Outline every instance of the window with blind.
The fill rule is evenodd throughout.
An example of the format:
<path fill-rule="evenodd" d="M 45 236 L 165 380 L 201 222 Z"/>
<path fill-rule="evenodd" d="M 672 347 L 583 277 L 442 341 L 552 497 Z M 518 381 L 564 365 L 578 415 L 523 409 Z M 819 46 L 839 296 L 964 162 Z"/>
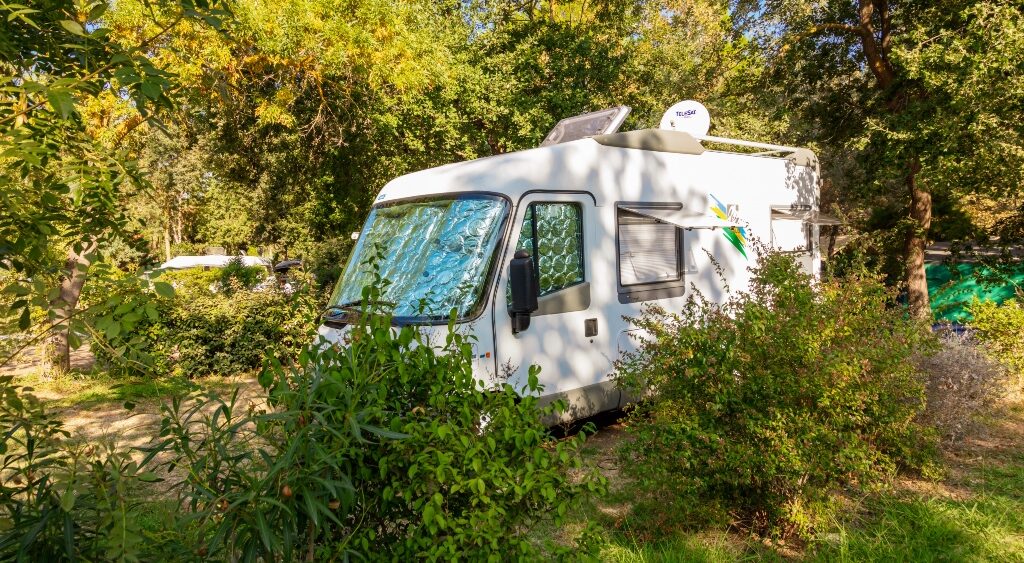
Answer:
<path fill-rule="evenodd" d="M 667 289 L 683 289 L 682 271 L 681 230 L 674 225 L 660 222 L 653 218 L 636 214 L 620 207 L 617 212 L 618 285 L 621 301 L 640 301 L 678 295 L 679 291 L 664 292 Z"/>

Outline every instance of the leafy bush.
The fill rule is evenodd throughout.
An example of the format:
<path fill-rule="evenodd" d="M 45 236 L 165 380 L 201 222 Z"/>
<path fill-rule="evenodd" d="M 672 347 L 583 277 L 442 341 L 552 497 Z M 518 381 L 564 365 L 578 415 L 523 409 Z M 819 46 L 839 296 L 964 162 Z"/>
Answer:
<path fill-rule="evenodd" d="M 322 297 L 306 284 L 296 283 L 295 290 L 287 294 L 274 287 L 257 290 L 245 290 L 235 284 L 235 291 L 220 291 L 221 270 L 190 269 L 163 273 L 152 286 L 163 291 L 147 289 L 148 282 L 139 282 L 134 292 L 126 281 L 114 285 L 94 283 L 90 290 L 89 301 L 99 301 L 95 322 L 87 330 L 98 361 L 114 374 L 141 375 L 174 373 L 191 377 L 206 375 L 232 375 L 260 369 L 267 354 L 278 356 L 284 361 L 295 358 L 299 351 L 313 339 Z"/>
<path fill-rule="evenodd" d="M 213 375 L 230 375 L 259 369 L 268 354 L 293 359 L 301 348 L 312 340 L 319 303 L 317 297 L 309 292 L 301 290 L 288 295 L 275 289 L 259 290 L 239 290 L 230 294 L 195 291 L 183 291 L 180 297 L 164 303 L 158 321 L 151 326 L 150 333 L 154 348 L 168 368 L 188 376 Z"/>
<path fill-rule="evenodd" d="M 177 454 L 170 467 L 189 466 L 187 477 L 177 485 L 185 509 L 194 515 L 205 537 L 200 554 L 231 560 L 328 560 L 364 557 L 386 560 L 488 560 L 537 559 L 541 554 L 525 535 L 542 520 L 558 523 L 583 496 L 604 486 L 590 473 L 570 478 L 570 470 L 578 469 L 582 435 L 559 442 L 550 438 L 540 420 L 554 407 L 541 408 L 534 397 L 521 398 L 508 386 L 485 391 L 473 377 L 471 344 L 449 324 L 449 335 L 437 350 L 413 327 L 392 328 L 389 317 L 368 313 L 352 328 L 350 345 L 343 348 L 324 345 L 304 350 L 298 365 L 286 369 L 275 361 L 259 378 L 268 391 L 268 409 L 208 395 L 192 403 L 177 401 L 166 408 L 162 434 Z M 567 548 L 552 548 L 550 555 L 570 555 Z M 526 391 L 538 391 L 535 371 Z"/>
<path fill-rule="evenodd" d="M 617 381 L 635 394 L 644 390 L 650 396 L 629 413 L 630 429 L 636 439 L 625 444 L 626 469 L 660 506 L 680 506 L 682 521 L 729 514 L 762 533 L 808 532 L 815 525 L 816 511 L 834 487 L 864 482 L 901 464 L 919 466 L 927 461 L 934 434 L 915 420 L 924 406 L 924 381 L 909 359 L 930 345 L 928 330 L 887 307 L 894 297 L 877 279 L 853 277 L 814 283 L 786 256 L 770 255 L 754 270 L 750 292 L 734 295 L 721 306 L 694 296 L 679 315 L 649 307 L 637 322 L 649 335 L 637 352 L 617 363 Z"/>
<path fill-rule="evenodd" d="M 255 287 L 269 275 L 265 267 L 257 266 L 246 266 L 242 261 L 241 257 L 235 257 L 230 260 L 226 266 L 220 269 L 220 286 L 222 291 L 229 292 L 239 289 L 251 290 Z"/>
<path fill-rule="evenodd" d="M 1024 304 L 1014 299 L 1010 299 L 998 305 L 990 301 L 975 301 L 970 305 L 969 310 L 974 319 L 970 326 L 976 331 L 977 337 L 996 358 L 1007 366 L 1018 377 L 1018 384 L 1024 384 Z"/>
<path fill-rule="evenodd" d="M 157 558 L 160 552 L 140 527 L 141 502 L 134 492 L 157 477 L 143 468 L 152 458 L 147 457 L 138 462 L 128 453 L 102 447 L 74 443 L 58 418 L 44 408 L 41 402 L 29 393 L 30 389 L 15 387 L 10 376 L 2 376 L 0 382 L 0 452 L 3 456 L 0 462 L 0 561 L 106 560 L 127 561 L 137 560 L 146 552 L 149 559 Z"/>
<path fill-rule="evenodd" d="M 190 295 L 216 293 L 220 290 L 221 271 L 216 268 L 205 270 L 200 267 L 180 270 L 169 270 L 162 273 L 160 279 L 172 285 L 179 294 Z"/>
<path fill-rule="evenodd" d="M 943 335 L 940 341 L 941 346 L 936 353 L 919 357 L 915 363 L 927 377 L 926 392 L 927 396 L 926 407 L 920 420 L 937 429 L 943 439 L 949 442 L 959 441 L 978 421 L 978 416 L 988 412 L 1006 392 L 1007 370 L 988 356 L 976 340 L 970 335 L 950 333 Z"/>
<path fill-rule="evenodd" d="M 91 267 L 90 282 L 85 288 L 76 315 L 79 322 L 73 324 L 71 343 L 74 348 L 80 344 L 79 333 L 87 337 L 97 361 L 113 374 L 148 373 L 160 364 L 160 358 L 156 356 L 145 329 L 159 320 L 161 301 L 171 299 L 174 293 L 172 285 L 161 279 L 148 279 L 124 272 L 108 263 L 100 262 Z"/>

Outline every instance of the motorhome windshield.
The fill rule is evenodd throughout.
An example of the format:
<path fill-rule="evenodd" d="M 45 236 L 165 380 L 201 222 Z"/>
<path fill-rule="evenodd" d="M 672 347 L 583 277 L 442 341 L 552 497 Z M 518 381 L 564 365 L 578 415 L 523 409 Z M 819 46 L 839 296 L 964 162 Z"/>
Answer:
<path fill-rule="evenodd" d="M 493 264 L 496 247 L 509 205 L 504 199 L 494 196 L 475 195 L 452 198 L 409 201 L 377 206 L 372 210 L 331 300 L 332 309 L 336 315 L 361 304 L 363 287 L 372 282 L 375 267 L 387 282 L 378 299 L 396 318 L 410 320 L 445 320 L 453 307 L 459 319 L 469 316 L 479 304 Z"/>

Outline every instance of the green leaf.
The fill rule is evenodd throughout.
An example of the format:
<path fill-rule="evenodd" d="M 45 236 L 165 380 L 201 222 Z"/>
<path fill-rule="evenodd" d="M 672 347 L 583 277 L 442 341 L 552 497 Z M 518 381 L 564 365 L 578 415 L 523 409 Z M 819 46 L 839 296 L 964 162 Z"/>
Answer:
<path fill-rule="evenodd" d="M 273 548 L 270 531 L 262 511 L 256 511 L 257 525 L 259 536 L 263 544 L 268 551 L 273 551 Z"/>
<path fill-rule="evenodd" d="M 65 512 L 70 512 L 74 507 L 76 496 L 71 483 L 70 482 L 67 488 L 61 497 L 60 502 L 61 509 Z"/>
<path fill-rule="evenodd" d="M 69 90 L 63 89 L 53 88 L 47 91 L 47 100 L 52 109 L 64 118 L 68 117 L 74 112 L 75 104 L 74 98 Z"/>
<path fill-rule="evenodd" d="M 384 438 L 399 440 L 409 438 L 409 434 L 402 433 L 389 430 L 372 425 L 362 424 L 361 427 L 365 430 Z"/>
<path fill-rule="evenodd" d="M 71 20 L 62 20 L 58 23 L 66 30 L 73 34 L 80 36 L 86 36 L 85 30 L 83 29 L 82 25 L 75 21 Z"/>
<path fill-rule="evenodd" d="M 6 293 L 12 294 L 16 296 L 24 296 L 30 294 L 29 288 L 17 284 L 13 284 L 4 288 L 3 292 Z"/>
<path fill-rule="evenodd" d="M 173 298 L 175 293 L 174 289 L 172 285 L 166 282 L 157 281 L 153 284 L 155 292 L 160 296 L 166 298 Z"/>
<path fill-rule="evenodd" d="M 161 96 L 162 92 L 162 88 L 157 84 L 153 82 L 149 81 L 145 81 L 141 83 L 140 88 L 143 94 L 147 97 L 153 100 L 157 99 Z"/>
<path fill-rule="evenodd" d="M 100 2 L 96 2 L 91 9 L 88 15 L 88 20 L 95 20 L 101 17 L 107 10 L 107 6 L 108 6 L 106 1 L 102 1 Z"/>
<path fill-rule="evenodd" d="M 133 411 L 136 406 L 135 402 L 130 401 L 126 401 L 123 403 L 123 407 L 127 410 L 131 411 L 132 409 Z"/>
<path fill-rule="evenodd" d="M 38 13 L 38 10 L 31 9 L 23 7 L 11 12 L 8 16 L 7 21 L 10 22 L 17 18 L 19 18 L 35 27 L 37 27 L 32 21 L 25 17 L 25 14 Z M 13 5 L 8 5 L 8 8 L 13 8 Z"/>
<path fill-rule="evenodd" d="M 111 321 L 106 327 L 105 331 L 105 335 L 108 340 L 116 338 L 120 334 L 121 330 L 121 323 L 117 321 Z"/>
<path fill-rule="evenodd" d="M 21 316 L 20 316 L 18 325 L 20 330 L 25 331 L 30 327 L 31 323 L 31 312 L 30 308 L 26 307 L 22 312 Z"/>

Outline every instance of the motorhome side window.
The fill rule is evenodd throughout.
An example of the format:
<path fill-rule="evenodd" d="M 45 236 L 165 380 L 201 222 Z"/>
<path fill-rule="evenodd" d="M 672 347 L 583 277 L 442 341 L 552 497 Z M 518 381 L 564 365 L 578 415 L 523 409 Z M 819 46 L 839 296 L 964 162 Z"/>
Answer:
<path fill-rule="evenodd" d="M 655 219 L 637 214 L 624 209 L 619 209 L 617 214 L 619 273 L 619 284 L 624 287 L 671 282 L 681 280 L 682 272 L 679 248 L 679 236 L 675 225 L 659 222 Z"/>
<path fill-rule="evenodd" d="M 555 203 L 531 203 L 527 209 L 519 239 L 516 248 L 528 251 L 534 259 L 534 270 L 538 275 L 541 296 L 584 282 L 582 211 L 580 204 L 570 203 Z"/>

